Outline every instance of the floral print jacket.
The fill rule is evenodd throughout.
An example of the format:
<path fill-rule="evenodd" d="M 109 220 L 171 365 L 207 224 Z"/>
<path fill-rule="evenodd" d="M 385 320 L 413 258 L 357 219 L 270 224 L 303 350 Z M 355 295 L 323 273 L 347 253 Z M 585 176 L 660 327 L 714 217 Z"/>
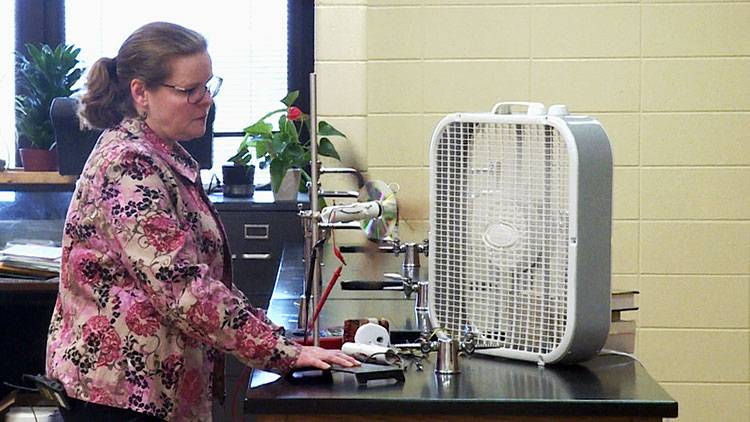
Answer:
<path fill-rule="evenodd" d="M 125 118 L 118 126 L 103 132 L 84 169 L 68 211 L 63 238 L 63 256 L 59 292 L 49 331 L 46 365 L 48 376 L 62 382 L 69 396 L 85 401 L 133 410 L 169 420 L 211 420 L 211 378 L 215 360 L 229 352 L 250 366 L 283 372 L 293 367 L 301 348 L 283 337 L 262 311 L 251 307 L 242 293 L 231 286 L 231 273 L 224 231 L 201 186 L 197 164 L 180 145 L 164 143 L 142 120 Z"/>

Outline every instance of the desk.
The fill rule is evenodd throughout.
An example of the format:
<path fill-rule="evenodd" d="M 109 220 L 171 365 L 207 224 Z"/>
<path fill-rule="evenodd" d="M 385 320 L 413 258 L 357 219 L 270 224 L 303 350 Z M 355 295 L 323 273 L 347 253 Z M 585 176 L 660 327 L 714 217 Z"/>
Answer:
<path fill-rule="evenodd" d="M 434 353 L 421 372 L 412 367 L 407 370 L 405 383 L 401 384 L 388 380 L 372 381 L 365 386 L 359 386 L 352 375 L 333 373 L 333 383 L 305 384 L 290 383 L 284 378 L 262 385 L 263 371 L 254 372 L 251 385 L 261 385 L 247 390 L 244 412 L 255 415 L 258 421 L 321 421 L 336 417 L 352 420 L 375 420 L 506 421 L 516 420 L 537 421 L 654 421 L 677 416 L 677 403 L 666 393 L 637 361 L 623 356 L 601 356 L 578 365 L 539 367 L 532 363 L 473 355 L 460 358 L 461 374 L 439 377 L 434 374 Z M 293 303 L 294 286 L 300 284 L 303 269 L 300 248 L 286 247 L 269 314 L 274 321 L 288 323 L 296 313 Z M 360 258 L 348 255 L 347 260 L 356 267 Z M 340 298 L 336 306 L 355 306 Z"/>
<path fill-rule="evenodd" d="M 45 280 L 28 279 L 24 279 L 0 277 L 0 293 L 12 292 L 27 293 L 34 293 L 38 292 L 45 293 L 57 294 L 59 282 L 59 278 L 56 277 Z"/>

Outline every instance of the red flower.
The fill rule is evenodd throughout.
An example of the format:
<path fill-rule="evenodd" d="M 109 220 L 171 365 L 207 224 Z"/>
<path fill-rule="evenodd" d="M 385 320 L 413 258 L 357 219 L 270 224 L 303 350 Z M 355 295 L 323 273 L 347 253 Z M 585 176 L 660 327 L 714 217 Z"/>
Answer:
<path fill-rule="evenodd" d="M 185 239 L 185 233 L 179 229 L 177 222 L 170 218 L 163 216 L 156 216 L 145 221 L 143 227 L 144 233 L 148 239 L 149 243 L 160 252 L 166 252 L 178 249 L 183 243 Z"/>
<path fill-rule="evenodd" d="M 131 331 L 138 335 L 145 336 L 150 336 L 155 334 L 159 326 L 159 322 L 155 310 L 151 304 L 147 302 L 139 302 L 134 304 L 128 309 L 126 317 L 126 324 Z"/>
<path fill-rule="evenodd" d="M 89 400 L 94 403 L 110 406 L 115 404 L 115 403 L 107 389 L 94 386 L 89 388 Z"/>
<path fill-rule="evenodd" d="M 94 316 L 85 323 L 83 329 L 83 333 L 87 343 L 95 343 L 98 339 L 99 347 L 99 355 L 97 361 L 97 366 L 105 366 L 114 362 L 120 357 L 121 339 L 109 322 L 106 316 Z"/>
<path fill-rule="evenodd" d="M 293 121 L 299 120 L 302 116 L 302 112 L 298 107 L 294 106 L 290 106 L 288 109 L 287 114 L 287 119 Z"/>
<path fill-rule="evenodd" d="M 271 354 L 277 343 L 277 338 L 270 332 L 263 330 L 262 325 L 256 321 L 251 320 L 238 330 L 237 337 L 239 341 L 239 353 L 246 358 L 252 360 L 261 361 L 267 359 Z"/>
<path fill-rule="evenodd" d="M 189 309 L 187 315 L 188 319 L 194 327 L 205 333 L 211 333 L 219 329 L 219 315 L 215 305 L 208 303 L 198 302 Z"/>
<path fill-rule="evenodd" d="M 179 390 L 179 396 L 176 400 L 191 406 L 195 406 L 199 404 L 201 400 L 201 394 L 204 388 L 204 387 L 200 372 L 196 369 L 191 369 L 185 373 L 180 383 Z"/>

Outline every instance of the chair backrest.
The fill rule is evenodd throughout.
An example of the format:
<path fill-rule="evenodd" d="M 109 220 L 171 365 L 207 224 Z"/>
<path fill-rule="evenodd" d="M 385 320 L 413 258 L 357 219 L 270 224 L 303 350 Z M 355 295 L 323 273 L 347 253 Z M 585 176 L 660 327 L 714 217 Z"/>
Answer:
<path fill-rule="evenodd" d="M 63 175 L 80 175 L 84 165 L 98 138 L 102 131 L 97 129 L 82 129 L 78 116 L 78 100 L 70 97 L 59 97 L 52 100 L 50 112 L 58 154 L 59 168 L 59 173 Z M 215 105 L 211 106 L 207 120 L 206 131 L 202 137 L 180 143 L 188 151 L 199 164 L 202 169 L 211 169 L 213 161 L 213 123 L 215 116 Z"/>

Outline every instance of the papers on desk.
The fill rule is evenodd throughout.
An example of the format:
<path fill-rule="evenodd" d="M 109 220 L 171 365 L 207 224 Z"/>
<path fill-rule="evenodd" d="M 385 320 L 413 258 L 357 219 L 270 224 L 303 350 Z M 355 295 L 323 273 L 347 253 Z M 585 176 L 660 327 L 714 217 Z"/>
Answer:
<path fill-rule="evenodd" d="M 44 278 L 53 277 L 59 274 L 61 264 L 62 248 L 59 247 L 27 243 L 19 244 L 10 244 L 0 251 L 0 275 L 23 276 Z"/>

